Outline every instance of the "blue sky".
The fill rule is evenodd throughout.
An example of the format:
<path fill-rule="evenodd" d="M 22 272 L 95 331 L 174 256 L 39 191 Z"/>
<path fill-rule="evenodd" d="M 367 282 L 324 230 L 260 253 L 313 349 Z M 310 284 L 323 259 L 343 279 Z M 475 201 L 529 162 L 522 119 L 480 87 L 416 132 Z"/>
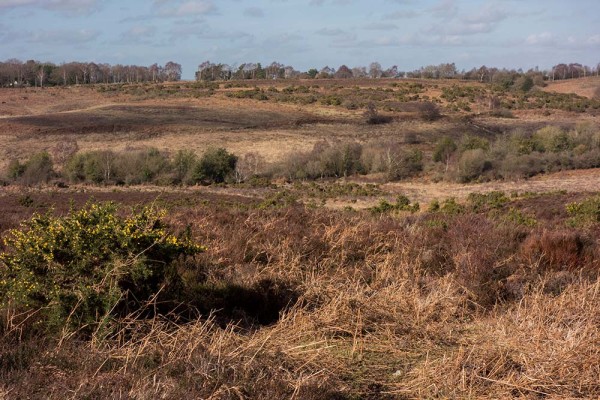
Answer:
<path fill-rule="evenodd" d="M 484 65 L 497 67 L 546 68 L 561 62 L 577 62 L 594 66 L 600 62 L 600 0 L 559 1 L 551 0 L 367 0 L 58 0 L 0 0 L 0 60 L 14 58 L 56 62 L 85 61 L 147 65 L 157 62 L 162 65 L 171 60 L 182 64 L 184 78 L 191 79 L 199 63 L 206 60 L 234 64 L 253 61 L 265 64 L 276 61 L 304 70 L 314 67 L 347 65 L 351 67 L 378 61 L 385 67 L 396 65 L 402 70 L 412 70 L 428 64 L 455 62 L 460 70 Z"/>

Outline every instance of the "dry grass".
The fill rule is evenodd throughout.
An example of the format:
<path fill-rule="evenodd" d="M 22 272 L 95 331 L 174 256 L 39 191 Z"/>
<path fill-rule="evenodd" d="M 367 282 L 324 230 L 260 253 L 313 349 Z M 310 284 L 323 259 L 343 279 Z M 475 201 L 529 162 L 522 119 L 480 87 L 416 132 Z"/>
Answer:
<path fill-rule="evenodd" d="M 533 229 L 504 224 L 484 215 L 375 217 L 365 214 L 303 209 L 296 207 L 273 210 L 240 210 L 211 206 L 181 207 L 172 208 L 171 220 L 182 228 L 188 222 L 209 251 L 199 257 L 185 279 L 201 279 L 198 293 L 217 298 L 213 313 L 199 305 L 200 318 L 186 321 L 166 316 L 148 320 L 124 319 L 116 336 L 83 343 L 68 337 L 60 343 L 36 337 L 18 339 L 14 331 L 3 334 L 0 350 L 2 391 L 10 398 L 168 398 L 187 397 L 221 399 L 288 398 L 302 399 L 491 398 L 570 398 L 594 398 L 600 395 L 600 347 L 599 248 L 592 231 L 582 231 L 583 249 L 563 248 L 561 259 L 545 263 L 543 246 L 550 246 L 543 229 L 558 238 L 570 237 L 550 224 Z M 235 286 L 259 293 L 272 304 L 278 303 L 279 317 L 260 324 L 257 318 L 262 309 L 246 305 L 225 294 Z M 534 257 L 528 241 L 540 242 L 541 253 Z M 445 221 L 447 228 L 431 223 L 432 219 Z M 587 255 L 567 265 L 578 253 Z M 262 298 L 254 294 L 254 305 Z"/>
<path fill-rule="evenodd" d="M 592 76 L 590 77 L 577 79 L 573 79 L 561 81 L 549 82 L 547 87 L 543 89 L 546 91 L 562 93 L 574 93 L 578 95 L 590 98 L 593 98 L 600 87 L 600 78 L 597 76 Z"/>

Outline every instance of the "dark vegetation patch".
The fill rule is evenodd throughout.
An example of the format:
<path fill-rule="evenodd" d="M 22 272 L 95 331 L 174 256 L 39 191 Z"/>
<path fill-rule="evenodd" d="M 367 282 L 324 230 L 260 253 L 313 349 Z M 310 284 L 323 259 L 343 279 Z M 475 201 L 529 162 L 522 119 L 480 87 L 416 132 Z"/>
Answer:
<path fill-rule="evenodd" d="M 292 115 L 280 112 L 262 110 L 258 112 L 236 108 L 228 109 L 191 107 L 187 106 L 139 106 L 119 105 L 93 110 L 35 116 L 18 117 L 10 120 L 14 123 L 31 127 L 36 129 L 35 135 L 44 134 L 67 134 L 78 135 L 90 133 L 97 133 L 120 134 L 127 132 L 148 129 L 166 128 L 170 126 L 187 126 L 229 130 L 265 128 L 265 129 L 309 123 L 327 120 L 300 114 Z"/>

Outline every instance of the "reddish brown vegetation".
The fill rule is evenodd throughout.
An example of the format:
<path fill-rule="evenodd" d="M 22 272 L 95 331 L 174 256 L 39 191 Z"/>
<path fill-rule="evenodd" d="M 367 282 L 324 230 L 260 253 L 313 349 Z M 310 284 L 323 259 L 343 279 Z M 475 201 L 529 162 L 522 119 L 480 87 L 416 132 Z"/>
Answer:
<path fill-rule="evenodd" d="M 5 328 L 0 350 L 0 390 L 10 397 L 58 397 L 68 392 L 74 397 L 105 397 L 290 398 L 305 399 L 463 397 L 594 397 L 600 394 L 598 378 L 600 305 L 598 273 L 599 249 L 592 230 L 565 228 L 565 219 L 542 221 L 534 229 L 506 221 L 500 216 L 468 213 L 451 216 L 440 213 L 396 216 L 308 209 L 298 206 L 260 210 L 250 204 L 224 207 L 216 197 L 205 203 L 167 198 L 171 220 L 182 232 L 189 228 L 209 251 L 183 264 L 185 280 L 190 284 L 189 302 L 197 307 L 198 319 L 182 314 L 148 321 L 126 320 L 121 334 L 107 341 L 85 343 L 66 337 L 59 343 Z"/>

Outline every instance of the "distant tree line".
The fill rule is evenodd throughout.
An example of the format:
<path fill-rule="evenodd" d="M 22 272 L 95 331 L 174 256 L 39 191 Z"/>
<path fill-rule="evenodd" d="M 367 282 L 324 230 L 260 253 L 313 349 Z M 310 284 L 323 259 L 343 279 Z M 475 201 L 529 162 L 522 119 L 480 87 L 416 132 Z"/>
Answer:
<path fill-rule="evenodd" d="M 395 65 L 385 69 L 379 62 L 373 62 L 366 66 L 358 66 L 351 68 L 344 64 L 337 68 L 326 66 L 320 69 L 312 68 L 305 71 L 299 71 L 292 66 L 274 62 L 266 66 L 259 63 L 250 62 L 234 65 L 205 61 L 199 65 L 195 76 L 197 81 L 219 81 L 253 79 L 275 80 L 280 79 L 311 79 L 396 78 L 445 79 L 459 79 L 502 84 L 523 77 L 537 78 L 536 85 L 546 80 L 561 80 L 600 75 L 600 63 L 593 68 L 579 63 L 560 63 L 547 70 L 541 70 L 536 67 L 527 71 L 483 66 L 469 70 L 458 70 L 454 63 L 442 63 L 438 65 L 428 65 L 412 71 L 402 71 Z M 0 63 L 0 87 L 47 86 L 110 83 L 130 83 L 176 81 L 181 80 L 182 68 L 180 64 L 170 61 L 163 66 L 156 63 L 150 66 L 128 65 L 87 62 L 72 62 L 59 64 L 29 60 L 25 62 L 15 59 L 10 59 Z"/>
<path fill-rule="evenodd" d="M 181 79 L 182 69 L 180 64 L 170 61 L 163 66 L 156 64 L 150 66 L 124 65 L 119 64 L 113 65 L 103 63 L 99 64 L 92 62 L 73 62 L 58 64 L 29 60 L 25 62 L 15 59 L 10 59 L 0 63 L 0 86 L 7 87 L 37 86 L 42 87 L 47 86 L 108 83 L 156 82 L 169 81 L 177 81 Z"/>
<path fill-rule="evenodd" d="M 395 65 L 386 69 L 382 67 L 380 63 L 374 62 L 366 66 L 349 67 L 343 64 L 337 69 L 327 66 L 320 69 L 312 68 L 304 72 L 277 62 L 273 62 L 267 66 L 253 62 L 234 65 L 205 61 L 199 65 L 196 74 L 196 80 L 203 81 L 216 81 L 254 79 L 309 79 L 400 78 L 443 79 L 459 79 L 493 83 L 501 83 L 510 79 L 514 82 L 518 78 L 527 76 L 533 79 L 537 76 L 539 80 L 557 80 L 578 78 L 600 74 L 600 63 L 594 67 L 586 66 L 578 63 L 562 64 L 556 65 L 549 70 L 541 70 L 537 67 L 526 71 L 519 69 L 505 69 L 483 66 L 469 70 L 458 70 L 455 63 L 447 63 L 425 66 L 413 71 L 402 71 Z"/>

